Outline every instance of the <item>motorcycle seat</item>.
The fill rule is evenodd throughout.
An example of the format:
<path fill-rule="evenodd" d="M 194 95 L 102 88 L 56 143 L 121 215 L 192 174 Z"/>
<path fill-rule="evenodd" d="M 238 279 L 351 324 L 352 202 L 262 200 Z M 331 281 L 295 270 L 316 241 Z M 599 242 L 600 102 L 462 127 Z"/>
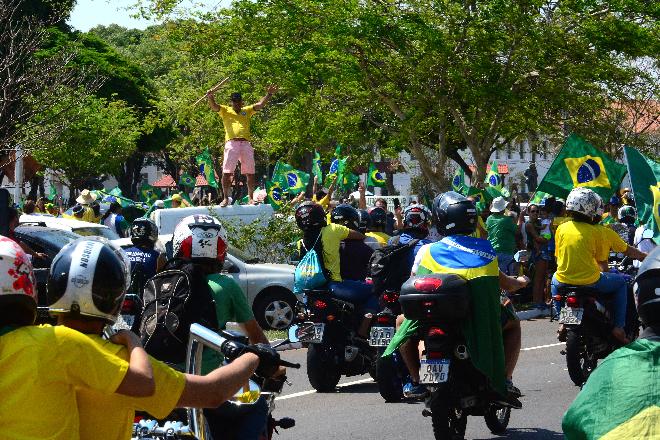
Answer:
<path fill-rule="evenodd" d="M 328 289 L 326 288 L 320 288 L 318 289 L 307 289 L 303 290 L 303 293 L 306 295 L 327 295 L 328 293 Z"/>
<path fill-rule="evenodd" d="M 355 305 L 360 305 L 364 303 L 367 298 L 363 295 L 358 296 L 354 295 L 354 289 L 345 285 L 339 284 L 333 284 L 329 290 L 332 297 Z"/>
<path fill-rule="evenodd" d="M 588 286 L 564 285 L 558 288 L 558 292 L 562 294 L 574 293 L 578 296 L 595 296 L 599 294 L 599 290 L 594 287 Z"/>

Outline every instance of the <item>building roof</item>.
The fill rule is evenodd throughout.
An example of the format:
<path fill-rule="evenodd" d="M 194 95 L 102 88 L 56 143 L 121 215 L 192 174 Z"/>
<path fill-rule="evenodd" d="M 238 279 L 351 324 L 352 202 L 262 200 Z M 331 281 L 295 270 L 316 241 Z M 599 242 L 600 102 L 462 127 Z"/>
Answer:
<path fill-rule="evenodd" d="M 177 184 L 174 180 L 169 174 L 166 174 L 152 184 L 152 186 L 162 188 L 172 188 L 177 186 Z"/>
<path fill-rule="evenodd" d="M 195 186 L 198 187 L 205 186 L 209 186 L 208 182 L 203 174 L 198 174 L 196 177 L 196 182 Z M 219 178 L 218 174 L 217 174 L 214 169 L 214 175 L 217 183 L 218 181 L 219 183 Z"/>

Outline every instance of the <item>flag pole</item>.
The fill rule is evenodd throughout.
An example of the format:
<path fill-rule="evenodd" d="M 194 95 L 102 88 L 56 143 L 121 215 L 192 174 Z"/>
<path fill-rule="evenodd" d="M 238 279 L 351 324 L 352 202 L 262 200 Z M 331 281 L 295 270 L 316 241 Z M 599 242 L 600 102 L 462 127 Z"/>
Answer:
<path fill-rule="evenodd" d="M 192 105 L 193 107 L 200 103 L 201 101 L 205 99 L 208 93 L 211 93 L 216 91 L 224 85 L 225 83 L 229 81 L 230 77 L 227 77 L 221 81 L 211 88 L 202 96 L 198 99 Z"/>

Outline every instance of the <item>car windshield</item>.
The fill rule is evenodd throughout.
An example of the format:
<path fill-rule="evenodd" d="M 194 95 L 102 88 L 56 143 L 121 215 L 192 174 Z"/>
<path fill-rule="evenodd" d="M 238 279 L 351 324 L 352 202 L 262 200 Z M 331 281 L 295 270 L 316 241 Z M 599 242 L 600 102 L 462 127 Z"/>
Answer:
<path fill-rule="evenodd" d="M 110 240 L 115 240 L 120 238 L 117 233 L 108 228 L 102 227 L 92 227 L 90 226 L 88 227 L 72 228 L 72 231 L 77 234 L 83 236 L 98 236 L 103 237 Z"/>
<path fill-rule="evenodd" d="M 232 246 L 229 246 L 228 253 L 240 260 L 246 263 L 251 264 L 259 263 L 260 261 L 257 257 L 252 256 L 247 253 Z"/>
<path fill-rule="evenodd" d="M 19 227 L 15 229 L 17 234 L 23 234 L 29 237 L 37 238 L 41 241 L 53 246 L 55 248 L 60 248 L 73 241 L 80 238 L 77 234 L 67 231 L 62 230 L 35 228 L 36 227 L 24 228 Z"/>

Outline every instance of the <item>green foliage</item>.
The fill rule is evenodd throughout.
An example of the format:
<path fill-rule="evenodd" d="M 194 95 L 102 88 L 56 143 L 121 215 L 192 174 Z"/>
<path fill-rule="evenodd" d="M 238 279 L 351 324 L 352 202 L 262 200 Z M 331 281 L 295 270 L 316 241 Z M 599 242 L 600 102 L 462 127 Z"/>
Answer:
<path fill-rule="evenodd" d="M 80 188 L 86 179 L 104 174 L 111 174 L 117 171 L 122 164 L 135 150 L 137 140 L 141 133 L 138 119 L 135 112 L 122 101 L 109 101 L 105 99 L 88 96 L 82 103 L 70 103 L 63 99 L 52 111 L 56 112 L 67 106 L 77 108 L 77 114 L 47 147 L 34 150 L 33 154 L 36 160 L 46 167 L 62 172 L 74 188 Z M 51 121 L 50 115 L 42 115 L 45 121 Z"/>

